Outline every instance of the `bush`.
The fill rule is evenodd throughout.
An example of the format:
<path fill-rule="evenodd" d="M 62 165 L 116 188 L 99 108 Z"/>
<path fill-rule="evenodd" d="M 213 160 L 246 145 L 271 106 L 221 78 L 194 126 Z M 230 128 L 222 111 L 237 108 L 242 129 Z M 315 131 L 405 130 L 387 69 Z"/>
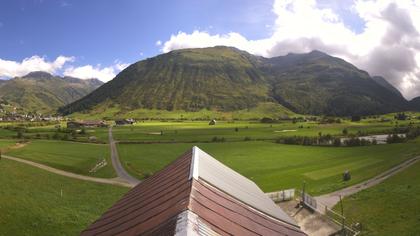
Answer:
<path fill-rule="evenodd" d="M 406 141 L 406 138 L 404 137 L 399 136 L 401 135 L 395 134 L 392 134 L 388 135 L 386 142 L 389 144 L 394 143 L 402 143 Z"/>
<path fill-rule="evenodd" d="M 247 136 L 247 137 L 244 138 L 244 141 L 251 141 L 252 139 L 251 138 Z"/>
<path fill-rule="evenodd" d="M 352 137 L 344 141 L 344 143 L 345 145 L 350 147 L 355 146 L 364 146 L 371 145 L 372 143 L 372 142 L 366 139 L 361 139 L 356 137 Z"/>
<path fill-rule="evenodd" d="M 406 114 L 404 113 L 397 113 L 394 117 L 395 119 L 400 120 L 406 120 L 408 118 Z"/>
<path fill-rule="evenodd" d="M 60 136 L 58 132 L 55 132 L 53 136 L 52 135 L 52 139 L 58 140 L 59 138 L 60 140 Z"/>
<path fill-rule="evenodd" d="M 339 138 L 335 138 L 333 142 L 333 145 L 337 147 L 340 146 L 341 146 L 341 139 Z"/>
<path fill-rule="evenodd" d="M 225 142 L 225 138 L 224 137 L 220 137 L 220 138 L 216 136 L 214 136 L 211 141 L 214 142 Z"/>
<path fill-rule="evenodd" d="M 420 137 L 420 127 L 415 127 L 417 128 L 409 128 L 407 132 L 406 133 L 406 138 L 409 139 L 414 139 L 418 137 L 419 135 Z"/>
<path fill-rule="evenodd" d="M 274 120 L 271 118 L 267 117 L 263 117 L 260 121 L 262 123 L 274 123 Z"/>
<path fill-rule="evenodd" d="M 343 135 L 347 135 L 348 133 L 348 129 L 346 128 L 344 128 L 342 132 Z"/>

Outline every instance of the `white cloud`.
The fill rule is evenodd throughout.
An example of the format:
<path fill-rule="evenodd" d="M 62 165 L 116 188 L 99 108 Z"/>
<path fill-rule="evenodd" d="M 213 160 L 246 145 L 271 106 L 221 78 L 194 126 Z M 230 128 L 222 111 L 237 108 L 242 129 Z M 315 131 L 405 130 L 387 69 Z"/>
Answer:
<path fill-rule="evenodd" d="M 97 78 L 105 82 L 113 79 L 116 75 L 118 73 L 124 69 L 129 65 L 116 60 L 113 65 L 106 67 L 99 65 L 94 66 L 90 65 L 76 66 L 70 64 L 75 62 L 75 57 L 59 56 L 53 61 L 49 61 L 45 58 L 36 55 L 31 57 L 23 59 L 22 61 L 16 61 L 0 59 L 0 78 L 10 78 L 23 76 L 34 71 L 44 71 L 56 75 L 62 74 L 67 76 L 71 76 L 84 79 Z"/>
<path fill-rule="evenodd" d="M 111 80 L 115 77 L 117 73 L 126 68 L 129 64 L 126 64 L 118 62 L 116 64 L 108 67 L 103 67 L 103 68 L 99 65 L 96 66 L 88 65 L 77 67 L 70 67 L 65 69 L 63 74 L 66 76 L 70 76 L 83 79 L 88 79 L 95 78 L 99 79 L 104 82 L 110 81 Z"/>
<path fill-rule="evenodd" d="M 161 40 L 157 40 L 159 41 L 156 41 L 155 45 L 157 46 L 161 46 L 162 45 L 162 41 Z"/>
<path fill-rule="evenodd" d="M 33 71 L 43 71 L 48 72 L 54 74 L 59 70 L 63 68 L 66 63 L 74 61 L 74 57 L 59 56 L 53 61 L 47 61 L 44 57 L 36 56 L 37 55 L 24 59 L 20 62 L 13 61 L 0 59 L 0 77 L 10 77 L 23 76 Z"/>
<path fill-rule="evenodd" d="M 273 11 L 277 16 L 274 25 L 270 27 L 273 32 L 270 37 L 254 40 L 249 40 L 240 34 L 235 32 L 224 34 L 210 34 L 205 31 L 196 30 L 191 33 L 179 32 L 171 36 L 166 42 L 157 44 L 163 52 L 184 48 L 199 48 L 220 45 L 233 46 L 257 55 L 269 57 L 284 55 L 290 52 L 301 53 L 317 49 L 335 56 L 341 57 L 374 75 L 382 75 L 391 83 L 400 89 L 408 99 L 420 95 L 420 13 L 420 1 L 370 0 L 354 0 L 347 10 L 352 13 L 364 23 L 364 27 L 357 32 L 353 30 L 351 26 L 345 24 L 336 7 L 332 5 L 324 4 L 320 5 L 314 0 L 276 0 L 273 5 Z"/>

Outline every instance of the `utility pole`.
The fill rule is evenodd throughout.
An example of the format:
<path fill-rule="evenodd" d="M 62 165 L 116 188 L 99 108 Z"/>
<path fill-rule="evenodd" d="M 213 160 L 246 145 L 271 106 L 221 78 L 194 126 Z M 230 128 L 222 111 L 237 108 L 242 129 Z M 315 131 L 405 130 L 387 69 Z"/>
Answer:
<path fill-rule="evenodd" d="M 342 235 L 346 235 L 345 230 L 345 221 L 344 212 L 342 199 L 341 195 L 339 195 L 340 203 L 341 212 L 342 220 Z"/>
<path fill-rule="evenodd" d="M 302 200 L 302 205 L 306 204 L 305 203 L 305 193 L 306 181 L 303 181 L 302 194 L 301 198 Z"/>

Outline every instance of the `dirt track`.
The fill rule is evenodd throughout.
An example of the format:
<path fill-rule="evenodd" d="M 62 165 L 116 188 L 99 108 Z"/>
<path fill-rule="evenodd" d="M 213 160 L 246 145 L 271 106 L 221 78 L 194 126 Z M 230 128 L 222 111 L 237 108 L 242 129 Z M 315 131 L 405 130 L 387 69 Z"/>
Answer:
<path fill-rule="evenodd" d="M 119 178 L 133 185 L 136 185 L 141 182 L 137 179 L 131 176 L 124 168 L 121 163 L 119 159 L 118 152 L 116 147 L 116 143 L 113 138 L 112 131 L 112 125 L 109 129 L 109 143 L 111 151 L 111 158 L 113 167 Z"/>

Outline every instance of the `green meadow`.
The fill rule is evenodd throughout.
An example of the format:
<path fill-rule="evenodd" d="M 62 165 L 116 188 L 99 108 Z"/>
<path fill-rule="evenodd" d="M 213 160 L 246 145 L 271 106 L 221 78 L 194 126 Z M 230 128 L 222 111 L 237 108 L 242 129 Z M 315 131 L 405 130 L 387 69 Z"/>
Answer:
<path fill-rule="evenodd" d="M 121 160 L 128 171 L 139 178 L 144 178 L 159 170 L 196 145 L 223 163 L 245 176 L 256 182 L 266 192 L 292 188 L 300 188 L 305 180 L 309 192 L 316 195 L 329 192 L 349 186 L 375 176 L 407 159 L 420 154 L 420 139 L 409 143 L 355 147 L 326 147 L 287 145 L 263 141 L 216 143 L 194 143 L 158 144 L 119 144 L 118 148 Z M 342 173 L 347 170 L 351 171 L 352 179 L 347 182 L 342 182 Z"/>
<path fill-rule="evenodd" d="M 353 222 L 360 222 L 362 226 L 362 235 L 382 236 L 407 235 L 418 235 L 420 231 L 420 162 L 417 163 L 380 184 L 371 188 L 362 191 L 356 194 L 344 199 L 343 203 L 345 216 Z M 339 210 L 339 206 L 335 207 Z"/>
<path fill-rule="evenodd" d="M 33 140 L 25 146 L 21 148 L 12 150 L 7 153 L 8 155 L 21 158 L 50 166 L 59 169 L 85 175 L 108 178 L 115 177 L 115 174 L 110 159 L 109 146 L 104 144 L 93 144 L 64 141 L 40 140 Z M 104 159 L 107 161 L 107 165 L 94 173 L 89 173 L 90 170 L 99 162 Z"/>
<path fill-rule="evenodd" d="M 90 113 L 84 113 L 76 112 L 68 116 L 70 117 L 80 119 L 115 119 L 126 118 L 163 120 L 161 119 L 174 120 L 186 119 L 191 120 L 207 120 L 215 118 L 215 119 L 228 120 L 258 120 L 264 117 L 276 118 L 281 117 L 295 117 L 297 114 L 278 104 L 270 102 L 260 102 L 257 106 L 252 108 L 228 112 L 204 109 L 197 111 L 193 111 L 175 110 L 171 111 L 152 109 L 142 109 L 126 110 L 114 104 L 111 108 L 108 104 L 95 107 Z"/>
<path fill-rule="evenodd" d="M 2 151 L 2 152 L 6 150 L 9 147 L 14 145 L 15 143 L 16 145 L 16 140 L 10 140 L 0 139 L 0 148 Z"/>
<path fill-rule="evenodd" d="M 117 201 L 129 189 L 122 187 L 102 184 L 98 184 L 69 178 L 50 173 L 28 165 L 9 160 L 3 158 L 0 162 L 0 236 L 21 235 L 41 236 L 70 235 L 77 235 L 95 220 Z"/>
<path fill-rule="evenodd" d="M 214 137 L 223 138 L 227 141 L 242 141 L 246 139 L 257 140 L 274 140 L 280 137 L 293 136 L 317 136 L 320 134 L 342 135 L 343 130 L 346 128 L 349 134 L 356 134 L 360 132 L 367 134 L 373 134 L 391 132 L 395 127 L 396 123 L 387 122 L 371 121 L 368 120 L 363 122 L 357 122 L 343 121 L 342 123 L 326 124 L 321 124 L 314 122 L 300 122 L 294 123 L 290 121 L 278 123 L 268 124 L 258 122 L 234 121 L 229 122 L 223 121 L 219 122 L 215 125 L 209 125 L 208 121 L 204 122 L 200 121 L 166 122 L 155 122 L 151 121 L 139 122 L 132 126 L 118 126 L 113 128 L 114 139 L 124 142 L 210 142 Z M 404 123 L 399 123 L 400 126 L 405 125 L 409 122 L 404 121 Z M 420 123 L 420 121 L 415 121 L 414 125 Z"/>

